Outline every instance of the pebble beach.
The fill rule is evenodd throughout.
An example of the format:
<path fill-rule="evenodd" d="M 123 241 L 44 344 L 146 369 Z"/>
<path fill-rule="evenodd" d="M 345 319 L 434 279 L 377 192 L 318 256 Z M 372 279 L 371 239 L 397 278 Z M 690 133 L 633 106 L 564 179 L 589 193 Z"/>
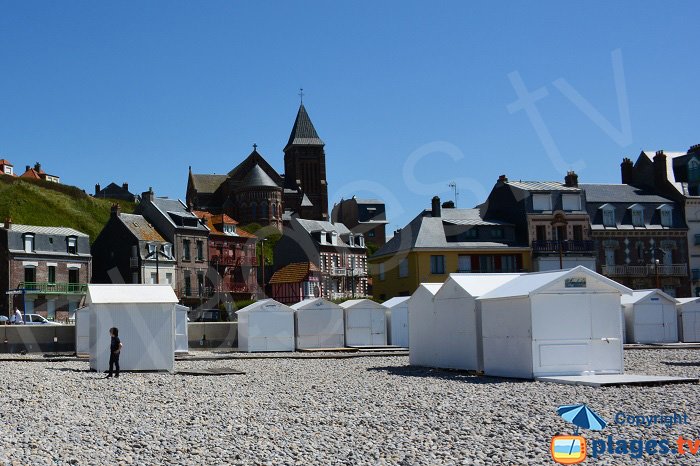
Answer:
<path fill-rule="evenodd" d="M 700 439 L 700 384 L 685 384 L 645 387 L 633 386 L 598 388 L 492 378 L 410 366 L 406 356 L 368 357 L 337 359 L 216 359 L 216 353 L 195 353 L 212 360 L 178 360 L 176 370 L 227 368 L 243 371 L 244 375 L 198 376 L 162 373 L 123 373 L 119 379 L 103 379 L 103 375 L 88 371 L 88 362 L 76 360 L 49 361 L 39 356 L 27 356 L 27 361 L 0 361 L 0 378 L 5 402 L 0 407 L 2 445 L 0 464 L 22 465 L 191 464 L 350 465 L 554 465 L 549 452 L 550 438 L 557 433 L 572 434 L 572 426 L 555 414 L 558 405 L 586 403 L 610 423 L 603 432 L 583 432 L 588 441 L 612 436 L 617 439 L 675 439 L 680 436 Z M 626 350 L 625 371 L 635 373 L 700 377 L 700 350 Z M 640 458 L 606 453 L 585 462 L 589 465 L 698 464 L 698 458 L 690 455 L 647 455 Z M 690 424 L 669 426 L 658 424 L 646 427 L 614 424 L 615 415 L 620 412 L 637 415 L 684 413 Z"/>

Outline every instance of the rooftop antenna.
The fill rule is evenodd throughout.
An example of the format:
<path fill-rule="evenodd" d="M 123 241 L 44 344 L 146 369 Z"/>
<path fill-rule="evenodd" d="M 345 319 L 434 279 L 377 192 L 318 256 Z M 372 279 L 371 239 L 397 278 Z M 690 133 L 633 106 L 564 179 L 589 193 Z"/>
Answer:
<path fill-rule="evenodd" d="M 458 190 L 456 182 L 453 181 L 448 184 L 449 187 L 453 189 L 454 195 L 454 199 L 455 209 L 457 206 L 457 201 L 459 193 Z"/>
<path fill-rule="evenodd" d="M 304 94 L 303 92 L 303 88 L 300 88 L 300 91 L 298 95 L 300 96 L 300 104 L 303 105 L 303 98 Z"/>

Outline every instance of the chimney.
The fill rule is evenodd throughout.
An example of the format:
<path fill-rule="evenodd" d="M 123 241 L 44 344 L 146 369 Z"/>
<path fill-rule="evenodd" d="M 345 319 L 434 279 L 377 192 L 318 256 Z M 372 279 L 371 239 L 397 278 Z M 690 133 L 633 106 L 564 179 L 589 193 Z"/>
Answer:
<path fill-rule="evenodd" d="M 499 176 L 498 181 L 500 183 L 504 183 L 508 182 L 508 179 L 505 174 L 503 174 Z"/>
<path fill-rule="evenodd" d="M 625 157 L 620 165 L 621 169 L 621 180 L 622 184 L 634 185 L 634 167 L 631 159 Z"/>
<path fill-rule="evenodd" d="M 121 209 L 119 204 L 118 203 L 114 203 L 111 207 L 111 216 L 114 217 L 119 217 L 121 212 Z"/>
<path fill-rule="evenodd" d="M 25 171 L 29 171 L 31 169 L 30 165 L 26 165 L 26 167 Z"/>
<path fill-rule="evenodd" d="M 442 202 L 442 208 L 455 208 L 455 206 L 454 201 L 449 200 L 451 201 Z"/>
<path fill-rule="evenodd" d="M 570 187 L 578 187 L 578 175 L 573 171 L 568 171 L 566 176 L 565 177 L 565 186 Z"/>
<path fill-rule="evenodd" d="M 441 208 L 440 199 L 437 195 L 432 198 L 432 217 L 439 218 L 441 217 Z"/>
<path fill-rule="evenodd" d="M 100 184 L 98 183 L 99 184 L 95 184 L 95 195 L 96 197 L 99 193 L 100 189 Z"/>
<path fill-rule="evenodd" d="M 142 201 L 150 202 L 154 201 L 155 196 L 151 186 L 148 191 L 142 193 Z"/>
<path fill-rule="evenodd" d="M 123 183 L 122 186 L 123 189 L 127 191 L 129 190 L 129 186 L 128 183 Z"/>
<path fill-rule="evenodd" d="M 654 187 L 657 189 L 661 188 L 668 180 L 667 175 L 667 167 L 666 162 L 667 156 L 665 155 L 663 150 L 658 150 L 656 154 L 653 159 L 654 183 Z"/>
<path fill-rule="evenodd" d="M 689 153 L 693 152 L 700 152 L 700 144 L 696 144 L 692 146 L 691 146 L 688 151 Z"/>
<path fill-rule="evenodd" d="M 37 172 L 41 172 L 41 164 L 38 162 L 36 162 L 34 168 Z"/>
<path fill-rule="evenodd" d="M 4 224 L 4 228 L 7 230 L 9 230 L 11 226 L 12 222 L 11 217 L 10 218 L 9 216 L 5 218 Z"/>

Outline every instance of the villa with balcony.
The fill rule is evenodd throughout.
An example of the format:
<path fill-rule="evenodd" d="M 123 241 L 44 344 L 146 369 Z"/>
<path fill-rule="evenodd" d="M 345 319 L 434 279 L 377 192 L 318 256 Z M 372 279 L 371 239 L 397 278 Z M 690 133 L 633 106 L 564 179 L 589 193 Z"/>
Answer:
<path fill-rule="evenodd" d="M 581 184 L 585 193 L 587 210 L 590 216 L 592 237 L 595 242 L 600 273 L 633 289 L 659 288 L 671 296 L 687 298 L 690 294 L 690 276 L 688 264 L 687 228 L 682 204 L 640 188 L 625 184 Z"/>
<path fill-rule="evenodd" d="M 12 224 L 11 219 L 6 219 L 0 233 L 0 292 L 3 296 L 0 314 L 8 316 L 15 308 L 23 312 L 40 314 L 50 320 L 63 321 L 70 318 L 84 298 L 91 275 L 92 259 L 88 235 L 70 228 Z M 6 294 L 9 290 L 15 294 Z"/>

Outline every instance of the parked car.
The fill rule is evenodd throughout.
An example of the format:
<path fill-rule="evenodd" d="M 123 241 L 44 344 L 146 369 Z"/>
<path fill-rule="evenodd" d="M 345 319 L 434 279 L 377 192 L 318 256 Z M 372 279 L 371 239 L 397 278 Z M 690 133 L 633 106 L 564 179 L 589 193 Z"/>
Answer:
<path fill-rule="evenodd" d="M 221 321 L 221 311 L 218 309 L 199 309 L 197 310 L 192 310 L 188 312 L 189 321 L 194 322 L 217 322 Z"/>
<path fill-rule="evenodd" d="M 23 314 L 25 325 L 61 325 L 60 323 L 47 320 L 47 319 L 40 315 L 36 314 Z"/>

